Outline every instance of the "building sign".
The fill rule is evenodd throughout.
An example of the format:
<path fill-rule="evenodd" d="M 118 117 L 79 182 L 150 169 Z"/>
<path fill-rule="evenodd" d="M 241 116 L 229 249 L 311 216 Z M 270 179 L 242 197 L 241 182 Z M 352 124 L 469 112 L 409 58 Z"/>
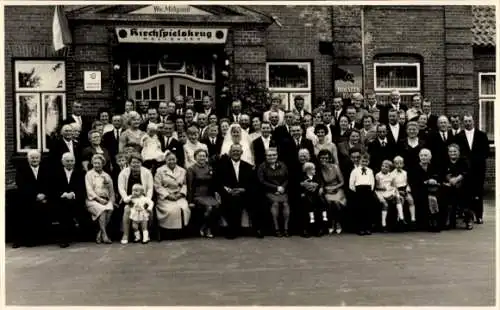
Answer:
<path fill-rule="evenodd" d="M 118 42 L 123 43 L 185 43 L 222 44 L 226 42 L 228 30 L 219 28 L 129 28 L 121 27 L 116 29 L 116 33 L 118 38 Z"/>
<path fill-rule="evenodd" d="M 344 99 L 350 99 L 351 95 L 358 92 L 362 94 L 363 84 L 363 69 L 362 65 L 340 65 L 335 68 L 334 76 L 335 80 L 335 92 L 336 96 L 340 96 Z"/>
<path fill-rule="evenodd" d="M 102 91 L 101 72 L 99 71 L 84 71 L 84 91 Z"/>
<path fill-rule="evenodd" d="M 130 14 L 142 14 L 165 15 L 212 15 L 211 13 L 204 11 L 192 6 L 186 5 L 150 5 L 129 13 Z"/>

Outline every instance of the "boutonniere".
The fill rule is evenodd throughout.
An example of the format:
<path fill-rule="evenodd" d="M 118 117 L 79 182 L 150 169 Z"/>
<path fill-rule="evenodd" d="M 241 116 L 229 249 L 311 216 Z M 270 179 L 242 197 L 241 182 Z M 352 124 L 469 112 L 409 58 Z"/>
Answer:
<path fill-rule="evenodd" d="M 213 170 L 211 169 L 209 169 L 209 175 L 213 175 Z"/>
<path fill-rule="evenodd" d="M 170 150 L 172 151 L 176 151 L 176 148 L 175 147 Z"/>

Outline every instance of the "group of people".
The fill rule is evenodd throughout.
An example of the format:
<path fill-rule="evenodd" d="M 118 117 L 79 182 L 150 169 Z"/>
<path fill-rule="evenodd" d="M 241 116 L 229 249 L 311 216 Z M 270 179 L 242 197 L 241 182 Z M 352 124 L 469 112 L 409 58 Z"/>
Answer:
<path fill-rule="evenodd" d="M 57 236 L 60 247 L 67 247 L 75 238 L 75 227 L 92 235 L 97 243 L 111 243 L 114 238 L 125 244 L 135 242 L 149 243 L 152 229 L 160 239 L 189 229 L 207 238 L 222 234 L 231 239 L 241 235 L 243 226 L 248 226 L 259 239 L 269 232 L 278 237 L 286 237 L 296 233 L 306 237 L 350 231 L 369 236 L 373 230 L 384 232 L 395 229 L 438 231 L 455 228 L 461 218 L 468 230 L 483 222 L 483 191 L 489 146 L 486 134 L 475 127 L 473 115 L 434 115 L 429 101 L 415 94 L 409 107 L 402 104 L 399 92 L 394 89 L 388 103 L 377 103 L 376 93 L 354 94 L 349 103 L 336 96 L 331 105 L 321 102 L 310 112 L 304 110 L 304 98 L 295 97 L 293 110 L 283 111 L 280 98 L 272 97 L 269 110 L 259 115 L 244 114 L 241 100 L 233 100 L 227 117 L 219 118 L 212 97 L 205 96 L 198 111 L 193 99 L 176 96 L 173 102 L 139 102 L 136 111 L 134 101 L 125 101 L 124 111 L 113 115 L 107 110 L 100 110 L 96 119 L 90 122 L 83 115 L 83 106 L 77 102 L 72 103 L 72 115 L 67 118 L 58 135 L 51 138 L 49 155 L 43 158 L 38 150 L 28 151 L 26 164 L 18 167 L 16 183 L 19 197 L 14 247 L 36 245 L 45 224 L 57 221 Z"/>

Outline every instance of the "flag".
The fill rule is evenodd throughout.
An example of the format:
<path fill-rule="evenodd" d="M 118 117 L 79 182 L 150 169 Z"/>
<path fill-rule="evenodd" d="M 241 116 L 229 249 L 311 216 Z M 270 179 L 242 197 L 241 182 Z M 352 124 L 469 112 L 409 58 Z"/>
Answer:
<path fill-rule="evenodd" d="M 65 47 L 72 42 L 71 35 L 69 27 L 68 22 L 64 13 L 62 6 L 56 6 L 55 8 L 52 27 L 53 33 L 53 43 L 55 51 L 59 51 L 61 49 Z"/>

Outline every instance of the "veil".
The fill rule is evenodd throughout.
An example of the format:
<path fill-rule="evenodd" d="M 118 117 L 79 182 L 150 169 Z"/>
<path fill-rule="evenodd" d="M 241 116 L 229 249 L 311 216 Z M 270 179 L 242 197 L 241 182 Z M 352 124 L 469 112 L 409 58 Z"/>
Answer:
<path fill-rule="evenodd" d="M 221 155 L 225 154 L 229 155 L 230 148 L 233 143 L 231 135 L 232 128 L 240 128 L 241 134 L 241 140 L 239 143 L 242 147 L 243 153 L 240 159 L 254 166 L 254 160 L 250 145 L 250 137 L 248 133 L 244 130 L 243 130 L 239 124 L 231 124 L 224 138 L 221 149 Z"/>

